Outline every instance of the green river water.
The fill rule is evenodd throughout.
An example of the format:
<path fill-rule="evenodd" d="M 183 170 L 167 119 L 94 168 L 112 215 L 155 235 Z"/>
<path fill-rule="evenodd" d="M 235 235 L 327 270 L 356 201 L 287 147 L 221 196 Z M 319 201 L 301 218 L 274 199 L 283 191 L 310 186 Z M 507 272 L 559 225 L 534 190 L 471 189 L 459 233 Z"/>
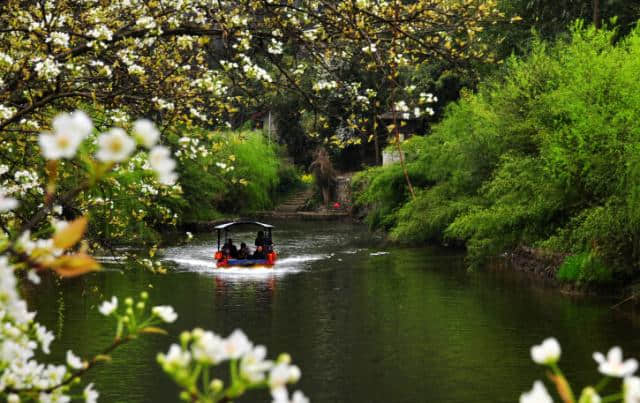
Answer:
<path fill-rule="evenodd" d="M 55 285 L 53 278 L 24 290 L 31 309 L 39 310 L 38 319 L 56 333 L 52 356 L 62 361 L 68 347 L 88 358 L 111 342 L 115 325 L 97 312 L 99 302 L 114 294 L 121 298 L 148 290 L 153 304 L 171 304 L 179 314 L 179 319 L 168 327 L 171 337 L 151 335 L 121 348 L 113 356 L 113 362 L 93 370 L 88 379 L 96 383 L 103 402 L 178 402 L 176 386 L 162 373 L 155 361 L 156 352 L 165 351 L 183 329 L 201 327 L 225 335 L 241 327 L 253 342 L 267 345 L 271 357 L 286 350 L 303 371 L 298 387 L 315 402 L 516 402 L 521 392 L 530 389 L 534 379 L 544 379 L 543 370 L 531 362 L 528 348 L 550 335 L 558 338 L 563 348 L 561 363 L 571 380 L 579 384 L 598 381 L 592 352 L 620 344 L 626 355 L 640 357 L 640 324 L 634 316 L 609 309 L 615 301 L 591 297 L 569 297 L 532 281 L 522 274 L 503 270 L 466 272 L 463 253 L 437 248 L 398 248 L 380 243 L 361 226 L 332 223 L 275 222 L 274 240 L 281 259 L 275 270 L 248 270 L 244 269 L 216 270 L 211 257 L 216 248 L 214 235 L 198 234 L 191 242 L 162 250 L 161 258 L 171 270 L 163 276 L 139 270 L 131 270 L 105 257 L 106 270 Z M 240 402 L 271 401 L 267 391 L 248 393 Z M 236 244 L 244 240 L 251 244 L 255 233 L 241 232 L 233 235 Z"/>

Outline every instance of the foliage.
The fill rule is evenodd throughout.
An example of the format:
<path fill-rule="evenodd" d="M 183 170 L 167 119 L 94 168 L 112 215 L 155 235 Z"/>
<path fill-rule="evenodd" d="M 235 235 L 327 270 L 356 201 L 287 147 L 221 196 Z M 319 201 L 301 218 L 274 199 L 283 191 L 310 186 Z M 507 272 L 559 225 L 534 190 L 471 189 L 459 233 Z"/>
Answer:
<path fill-rule="evenodd" d="M 640 30 L 635 30 L 623 40 L 613 41 L 614 31 L 585 28 L 578 22 L 573 28 L 571 39 L 548 43 L 537 39 L 530 55 L 525 58 L 510 57 L 504 77 L 496 77 L 483 82 L 476 94 L 463 93 L 461 101 L 448 107 L 443 121 L 434 128 L 432 135 L 405 142 L 409 170 L 427 186 L 411 201 L 393 184 L 401 184 L 401 172 L 397 166 L 375 168 L 362 175 L 367 184 L 357 192 L 356 200 L 373 208 L 369 221 L 375 225 L 391 229 L 391 236 L 402 241 L 429 240 L 464 241 L 468 247 L 470 263 L 479 265 L 487 258 L 523 244 L 549 248 L 560 252 L 585 253 L 614 270 L 613 279 L 625 278 L 638 268 L 638 155 L 639 133 L 636 126 L 640 102 L 635 74 L 640 68 Z M 607 273 L 593 272 L 583 278 L 608 279 Z"/>
<path fill-rule="evenodd" d="M 606 283 L 612 281 L 612 275 L 611 270 L 602 263 L 598 257 L 591 253 L 587 252 L 583 252 L 575 255 L 568 256 L 559 268 L 556 274 L 556 278 L 563 281 L 578 283 Z"/>

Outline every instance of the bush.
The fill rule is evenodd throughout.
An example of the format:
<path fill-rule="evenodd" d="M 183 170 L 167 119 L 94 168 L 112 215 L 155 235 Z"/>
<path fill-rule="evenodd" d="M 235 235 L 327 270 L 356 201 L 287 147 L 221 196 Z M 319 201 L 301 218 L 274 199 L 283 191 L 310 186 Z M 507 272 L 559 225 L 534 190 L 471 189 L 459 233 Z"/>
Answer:
<path fill-rule="evenodd" d="M 598 283 L 602 284 L 611 282 L 612 278 L 612 271 L 606 267 L 598 257 L 588 252 L 584 252 L 579 254 L 567 257 L 556 273 L 556 277 L 558 280 L 577 283 Z"/>
<path fill-rule="evenodd" d="M 614 42 L 615 31 L 582 27 L 579 22 L 573 27 L 570 40 L 561 40 L 550 44 L 537 39 L 526 59 L 510 58 L 501 76 L 484 81 L 475 94 L 464 92 L 460 101 L 447 107 L 443 121 L 434 127 L 431 136 L 413 138 L 403 145 L 408 154 L 407 166 L 418 191 L 414 200 L 409 199 L 399 165 L 370 169 L 356 181 L 356 201 L 370 208 L 369 224 L 389 229 L 393 239 L 407 241 L 461 241 L 467 243 L 470 264 L 481 264 L 489 257 L 523 245 L 549 248 L 554 251 L 574 254 L 589 253 L 590 259 L 616 269 L 612 277 L 627 277 L 640 267 L 640 128 L 640 82 L 636 79 L 640 66 L 640 28 L 618 42 Z M 580 281 L 606 280 L 609 276 L 592 263 L 580 266 Z"/>

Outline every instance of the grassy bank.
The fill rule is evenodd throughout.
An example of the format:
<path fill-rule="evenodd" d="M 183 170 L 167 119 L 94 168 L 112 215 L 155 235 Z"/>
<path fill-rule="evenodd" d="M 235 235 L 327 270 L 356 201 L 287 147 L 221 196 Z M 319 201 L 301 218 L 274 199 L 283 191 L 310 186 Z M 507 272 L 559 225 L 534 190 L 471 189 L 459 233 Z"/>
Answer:
<path fill-rule="evenodd" d="M 418 191 L 415 198 L 409 198 L 399 166 L 373 168 L 359 175 L 355 180 L 356 203 L 369 209 L 368 221 L 371 226 L 389 231 L 391 239 L 401 242 L 453 242 L 466 244 L 470 265 L 480 266 L 489 258 L 524 245 L 569 255 L 556 274 L 560 280 L 572 282 L 619 283 L 637 276 L 640 256 L 639 170 L 640 166 L 640 104 L 640 33 L 638 29 L 614 44 L 615 32 L 582 27 L 579 23 L 573 29 L 571 39 L 552 43 L 537 41 L 526 58 L 510 58 L 501 74 L 482 83 L 476 93 L 464 93 L 460 101 L 448 107 L 444 118 L 428 137 L 414 137 L 405 143 L 409 173 Z"/>

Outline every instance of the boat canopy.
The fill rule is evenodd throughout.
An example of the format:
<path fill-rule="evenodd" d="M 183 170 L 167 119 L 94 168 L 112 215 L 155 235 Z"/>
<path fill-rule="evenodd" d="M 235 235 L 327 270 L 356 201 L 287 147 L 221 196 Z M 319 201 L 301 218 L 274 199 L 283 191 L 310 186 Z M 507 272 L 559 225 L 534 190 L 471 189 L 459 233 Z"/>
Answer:
<path fill-rule="evenodd" d="M 220 250 L 221 232 L 224 229 L 224 239 L 226 243 L 228 233 L 230 228 L 237 225 L 253 225 L 261 227 L 267 229 L 268 233 L 267 238 L 271 241 L 271 230 L 276 227 L 272 225 L 255 221 L 233 221 L 218 225 L 213 228 L 217 230 L 217 245 L 218 251 Z"/>
<path fill-rule="evenodd" d="M 230 228 L 231 227 L 238 225 L 254 225 L 269 229 L 276 228 L 272 225 L 255 221 L 232 221 L 215 226 L 214 229 L 219 230 L 226 230 Z"/>

